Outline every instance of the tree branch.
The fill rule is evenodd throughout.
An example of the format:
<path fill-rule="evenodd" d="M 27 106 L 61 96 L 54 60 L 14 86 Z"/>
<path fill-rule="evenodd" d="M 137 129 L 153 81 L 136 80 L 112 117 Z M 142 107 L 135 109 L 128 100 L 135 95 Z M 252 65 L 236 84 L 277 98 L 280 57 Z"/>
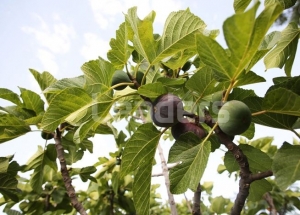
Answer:
<path fill-rule="evenodd" d="M 56 150 L 57 152 L 57 157 L 59 160 L 61 167 L 61 172 L 66 189 L 68 195 L 70 199 L 72 206 L 82 215 L 87 215 L 87 214 L 82 204 L 77 199 L 75 190 L 72 184 L 72 180 L 69 174 L 67 167 L 66 161 L 64 157 L 64 151 L 63 147 L 61 143 L 61 133 L 58 127 L 56 130 L 56 133 L 54 137 Z"/>
<path fill-rule="evenodd" d="M 268 204 L 270 208 L 270 215 L 277 215 L 277 211 L 274 204 L 273 199 L 269 192 L 267 192 L 264 196 L 264 198 Z"/>
<path fill-rule="evenodd" d="M 177 212 L 176 205 L 173 194 L 170 191 L 170 183 L 168 169 L 165 158 L 163 154 L 163 150 L 160 145 L 159 143 L 157 149 L 158 149 L 160 158 L 161 160 L 161 165 L 163 172 L 164 177 L 165 179 L 165 183 L 168 195 L 169 204 L 170 204 L 171 213 L 172 215 L 176 215 L 178 214 Z"/>
<path fill-rule="evenodd" d="M 189 208 L 190 213 L 192 213 L 192 209 L 189 201 L 188 200 L 188 199 L 185 193 L 184 192 L 184 196 L 187 204 L 188 210 Z"/>
<path fill-rule="evenodd" d="M 200 182 L 197 187 L 197 190 L 194 192 L 193 205 L 192 215 L 201 215 L 200 205 L 201 199 L 201 187 Z"/>
<path fill-rule="evenodd" d="M 249 194 L 250 185 L 253 181 L 262 179 L 269 176 L 273 175 L 272 171 L 268 171 L 255 174 L 252 174 L 250 170 L 248 161 L 247 157 L 243 154 L 242 150 L 234 143 L 232 141 L 228 135 L 227 135 L 217 126 L 214 131 L 222 144 L 232 153 L 240 168 L 240 172 L 239 191 L 235 200 L 233 208 L 231 210 L 231 215 L 240 215 L 241 212 L 245 204 L 245 202 Z M 214 127 L 215 123 L 207 110 L 204 110 L 205 118 L 205 123 L 212 128 Z"/>

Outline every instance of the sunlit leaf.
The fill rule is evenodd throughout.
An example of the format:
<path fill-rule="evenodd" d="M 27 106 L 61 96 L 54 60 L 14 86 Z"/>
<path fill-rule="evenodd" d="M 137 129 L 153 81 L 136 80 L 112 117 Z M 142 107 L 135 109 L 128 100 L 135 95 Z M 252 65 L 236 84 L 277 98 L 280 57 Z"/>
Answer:
<path fill-rule="evenodd" d="M 126 19 L 126 21 L 131 27 L 134 33 L 133 38 L 133 43 L 135 50 L 145 58 L 148 62 L 152 63 L 156 56 L 157 43 L 154 39 L 153 32 L 153 23 L 155 15 L 154 11 L 150 12 L 147 17 L 144 18 L 144 20 L 139 19 L 137 15 L 137 7 L 134 7 L 129 9 L 127 14 L 125 15 Z"/>
<path fill-rule="evenodd" d="M 115 69 L 111 63 L 107 61 L 100 57 L 99 58 L 98 60 L 92 60 L 83 64 L 81 68 L 84 74 L 84 76 L 86 80 L 85 87 L 89 93 L 95 97 L 99 94 L 100 94 L 106 91 L 110 88 L 111 84 L 112 77 L 116 69 Z"/>
<path fill-rule="evenodd" d="M 125 22 L 120 25 L 118 30 L 116 32 L 116 39 L 112 38 L 110 41 L 110 45 L 111 49 L 108 51 L 107 55 L 108 61 L 109 59 L 116 69 L 121 69 L 126 65 L 127 61 L 130 56 L 133 49 L 128 44 L 128 39 L 127 35 L 128 35 L 126 26 Z"/>
<path fill-rule="evenodd" d="M 291 69 L 296 53 L 298 41 L 299 39 L 300 31 L 296 23 L 292 22 L 281 32 L 281 37 L 276 47 L 264 58 L 264 62 L 267 69 L 276 67 L 281 68 L 285 65 L 285 71 L 287 76 L 291 76 Z"/>
<path fill-rule="evenodd" d="M 39 72 L 33 69 L 29 69 L 31 73 L 34 77 L 39 85 L 41 90 L 43 91 L 48 87 L 56 82 L 56 79 L 48 72 L 39 73 Z M 45 97 L 48 103 L 50 102 L 53 96 L 52 94 L 44 94 Z"/>
<path fill-rule="evenodd" d="M 25 88 L 20 88 L 21 94 L 22 95 L 20 95 L 23 101 L 25 109 L 33 110 L 36 114 L 37 115 L 44 111 L 44 102 L 38 94 L 30 90 L 24 89 Z"/>
<path fill-rule="evenodd" d="M 59 80 L 52 84 L 43 91 L 45 94 L 52 93 L 58 93 L 63 90 L 67 88 L 77 87 L 82 89 L 85 83 L 85 79 L 82 75 L 77 77 L 71 78 L 66 78 Z"/>
<path fill-rule="evenodd" d="M 289 8 L 293 6 L 294 6 L 297 1 L 298 0 L 265 0 L 264 2 L 265 6 L 270 5 L 268 4 L 280 3 L 284 8 L 285 9 Z"/>
<path fill-rule="evenodd" d="M 163 32 L 161 40 L 159 42 L 158 53 L 156 58 L 154 62 L 158 62 L 163 59 L 172 55 L 178 53 L 178 51 L 185 50 L 189 48 L 195 48 L 195 33 L 205 30 L 206 24 L 200 18 L 191 13 L 189 9 L 185 10 L 181 10 L 177 12 L 170 13 L 165 23 Z M 190 54 L 187 55 L 190 56 Z"/>
<path fill-rule="evenodd" d="M 243 72 L 249 64 L 260 46 L 268 30 L 283 9 L 279 4 L 268 5 L 256 19 L 256 13 L 259 3 L 256 3 L 254 7 L 243 13 L 238 13 L 227 19 L 224 23 L 223 27 L 225 39 L 230 51 L 227 52 L 214 40 L 201 34 L 197 35 L 197 50 L 202 61 L 223 75 L 223 80 L 230 80 L 238 78 Z"/>
<path fill-rule="evenodd" d="M 19 95 L 8 89 L 4 88 L 0 88 L 0 98 L 3 99 L 4 99 L 13 103 L 19 106 L 22 106 L 22 103 L 20 99 Z"/>
<path fill-rule="evenodd" d="M 240 12 L 244 12 L 246 8 L 247 8 L 251 1 L 252 0 L 234 0 L 234 4 L 233 4 L 235 12 L 237 13 Z"/>
<path fill-rule="evenodd" d="M 274 31 L 266 35 L 260 46 L 255 54 L 248 65 L 246 71 L 248 71 L 260 60 L 276 45 L 280 38 L 281 34 L 282 33 L 278 31 Z"/>
<path fill-rule="evenodd" d="M 30 131 L 31 131 L 30 127 L 22 120 L 14 116 L 6 114 L 5 114 L 0 117 L 0 143 L 2 143 L 13 139 L 25 134 L 26 133 Z"/>

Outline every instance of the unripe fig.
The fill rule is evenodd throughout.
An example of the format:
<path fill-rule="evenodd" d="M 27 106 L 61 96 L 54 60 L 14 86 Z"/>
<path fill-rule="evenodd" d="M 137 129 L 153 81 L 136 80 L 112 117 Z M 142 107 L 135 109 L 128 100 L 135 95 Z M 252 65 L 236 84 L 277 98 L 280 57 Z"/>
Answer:
<path fill-rule="evenodd" d="M 113 76 L 111 86 L 113 86 L 117 84 L 124 83 L 131 83 L 131 81 L 127 74 L 124 71 L 120 70 L 116 70 Z M 126 88 L 128 86 L 126 85 L 121 85 L 123 86 L 119 86 L 113 89 L 117 90 L 122 90 Z"/>
<path fill-rule="evenodd" d="M 136 77 L 135 78 L 138 84 L 141 85 L 142 80 L 144 76 L 144 73 L 140 71 L 139 70 L 136 74 Z M 132 85 L 129 86 L 133 89 L 137 89 L 138 87 L 135 85 L 130 86 Z"/>
<path fill-rule="evenodd" d="M 182 119 L 182 121 L 177 123 L 176 124 L 172 126 L 171 131 L 172 135 L 176 140 L 183 134 L 187 132 L 192 132 L 196 135 L 201 139 L 205 137 L 207 134 L 205 130 L 201 125 L 197 125 L 194 123 L 190 122 L 186 119 Z"/>
<path fill-rule="evenodd" d="M 41 133 L 41 137 L 46 140 L 49 140 L 53 138 L 55 136 L 53 135 L 55 134 L 51 133 L 45 131 L 42 131 Z"/>
<path fill-rule="evenodd" d="M 192 64 L 192 62 L 190 61 L 188 61 L 182 66 L 181 70 L 185 72 L 189 70 Z"/>
<path fill-rule="evenodd" d="M 247 105 L 240 101 L 236 100 L 233 100 L 226 102 L 221 108 L 218 114 L 218 123 L 221 130 L 228 135 L 232 136 L 241 134 L 246 131 L 249 127 L 252 119 L 251 112 Z"/>
<path fill-rule="evenodd" d="M 172 94 L 168 93 L 169 94 L 164 94 L 155 99 L 156 100 L 152 103 L 151 112 L 151 117 L 155 125 L 162 127 L 170 127 L 178 122 L 182 119 L 184 111 L 183 106 L 183 104 L 180 98 Z"/>

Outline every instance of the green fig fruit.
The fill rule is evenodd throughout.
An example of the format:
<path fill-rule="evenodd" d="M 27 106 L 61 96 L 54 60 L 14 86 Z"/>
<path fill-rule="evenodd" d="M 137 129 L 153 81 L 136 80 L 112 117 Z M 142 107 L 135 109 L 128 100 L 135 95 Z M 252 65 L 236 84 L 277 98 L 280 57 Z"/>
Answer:
<path fill-rule="evenodd" d="M 218 116 L 218 123 L 221 130 L 228 135 L 232 136 L 241 134 L 246 131 L 249 127 L 250 126 L 252 117 L 251 112 L 247 105 L 240 101 L 236 100 L 232 100 L 227 102 L 223 105 L 219 111 Z"/>
<path fill-rule="evenodd" d="M 111 86 L 113 86 L 117 84 L 124 83 L 131 83 L 131 81 L 127 74 L 127 73 L 123 72 L 125 71 L 120 70 L 116 70 L 112 78 L 112 81 Z M 123 86 L 119 86 L 113 89 L 117 90 L 122 90 L 126 88 L 128 86 L 126 85 L 121 85 Z"/>
<path fill-rule="evenodd" d="M 191 68 L 192 62 L 191 61 L 187 61 L 182 67 L 181 70 L 185 72 L 187 71 Z"/>
<path fill-rule="evenodd" d="M 41 137 L 46 140 L 49 140 L 53 138 L 54 136 L 54 134 L 49 132 L 43 131 L 41 133 Z"/>

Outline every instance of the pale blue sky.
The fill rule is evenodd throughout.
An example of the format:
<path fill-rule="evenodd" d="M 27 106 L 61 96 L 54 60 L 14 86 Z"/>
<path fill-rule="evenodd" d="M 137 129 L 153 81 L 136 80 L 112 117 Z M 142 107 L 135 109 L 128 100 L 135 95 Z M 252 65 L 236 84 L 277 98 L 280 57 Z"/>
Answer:
<path fill-rule="evenodd" d="M 7 88 L 19 93 L 18 86 L 41 93 L 28 69 L 33 68 L 40 72 L 49 71 L 58 79 L 77 76 L 82 74 L 80 68 L 82 64 L 91 59 L 95 59 L 99 56 L 106 58 L 106 53 L 109 49 L 109 39 L 115 36 L 115 31 L 124 20 L 124 15 L 129 7 L 138 6 L 138 13 L 141 19 L 152 10 L 156 11 L 156 16 L 154 28 L 155 33 L 162 33 L 163 23 L 170 12 L 189 7 L 192 12 L 204 20 L 208 29 L 220 29 L 221 33 L 217 39 L 225 47 L 222 31 L 222 24 L 225 19 L 234 14 L 233 1 L 215 0 L 205 1 L 187 0 L 183 1 L 175 0 L 123 0 L 55 1 L 46 0 L 42 1 L 35 0 L 31 1 L 1 1 L 0 6 L 0 59 L 1 71 L 0 88 Z M 38 145 L 45 145 L 38 132 L 34 132 L 0 145 L 0 156 L 15 154 L 15 159 L 23 165 L 36 150 Z M 270 81 L 266 83 L 255 85 L 258 95 L 263 96 L 265 91 L 270 85 L 272 76 L 284 75 L 283 70 L 275 69 L 265 72 L 262 62 L 253 69 Z M 284 141 L 292 142 L 293 133 L 260 127 L 260 131 L 257 131 L 256 137 L 269 136 L 275 136 L 275 143 L 279 145 Z M 111 137 L 99 137 L 95 146 L 95 153 L 89 156 L 89 160 L 94 162 L 98 156 L 102 156 L 112 149 Z M 223 152 L 219 151 L 209 163 L 214 172 L 218 164 L 222 162 Z M 204 180 L 212 180 L 218 178 L 219 181 L 225 179 L 226 175 L 217 175 L 206 172 Z M 300 74 L 299 50 L 292 73 L 294 76 Z M 223 183 L 216 183 L 215 195 L 221 195 L 225 192 Z M 229 186 L 226 197 L 231 197 L 238 188 L 238 183 Z M 166 154 L 171 144 L 163 143 Z M 10 104 L 0 99 L 0 106 Z M 89 166 L 94 163 L 85 163 Z"/>

